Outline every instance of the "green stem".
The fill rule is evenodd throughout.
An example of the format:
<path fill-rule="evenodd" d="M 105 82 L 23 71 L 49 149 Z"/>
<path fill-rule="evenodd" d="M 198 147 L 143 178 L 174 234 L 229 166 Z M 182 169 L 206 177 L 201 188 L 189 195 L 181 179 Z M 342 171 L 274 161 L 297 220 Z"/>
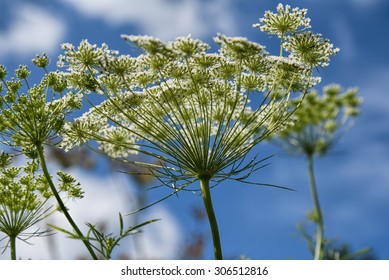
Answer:
<path fill-rule="evenodd" d="M 280 44 L 280 55 L 278 56 L 282 57 L 283 55 L 283 46 L 284 38 L 284 34 L 281 35 Z"/>
<path fill-rule="evenodd" d="M 10 246 L 11 260 L 16 260 L 16 236 L 9 236 L 10 240 Z"/>
<path fill-rule="evenodd" d="M 311 192 L 314 205 L 315 216 L 315 222 L 317 225 L 316 237 L 315 244 L 314 259 L 319 260 L 323 258 L 323 254 L 322 249 L 323 251 L 324 235 L 324 226 L 323 217 L 319 201 L 316 185 L 314 176 L 313 159 L 313 155 L 308 155 L 307 159 L 308 161 L 308 169 L 310 185 Z"/>
<path fill-rule="evenodd" d="M 90 244 L 86 239 L 70 215 L 55 186 L 51 178 L 49 171 L 48 171 L 44 155 L 43 146 L 37 144 L 36 148 L 39 156 L 42 169 L 42 170 L 51 190 L 53 193 L 57 201 L 62 212 L 65 216 L 75 232 L 82 241 L 86 247 L 90 254 L 93 259 L 96 260 L 98 259 Z"/>
<path fill-rule="evenodd" d="M 222 254 L 222 250 L 220 240 L 219 232 L 216 218 L 212 203 L 209 184 L 209 179 L 200 179 L 200 184 L 202 196 L 204 204 L 210 225 L 212 235 L 214 250 L 214 255 L 216 260 L 221 260 L 223 259 Z"/>

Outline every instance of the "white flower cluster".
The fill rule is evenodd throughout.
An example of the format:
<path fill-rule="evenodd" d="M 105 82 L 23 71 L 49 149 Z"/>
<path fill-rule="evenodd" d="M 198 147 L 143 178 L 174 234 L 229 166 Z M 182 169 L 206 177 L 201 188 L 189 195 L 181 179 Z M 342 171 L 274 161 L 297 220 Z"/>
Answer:
<path fill-rule="evenodd" d="M 331 56 L 336 54 L 339 52 L 339 48 L 334 48 L 328 39 L 323 39 L 321 34 L 315 34 L 310 31 L 298 34 L 294 36 L 288 36 L 288 37 L 283 45 L 285 49 L 291 53 L 291 57 L 298 60 L 303 62 L 311 66 L 317 67 L 318 66 L 323 67 L 327 67 Z"/>
<path fill-rule="evenodd" d="M 288 51 L 292 59 L 308 65 L 308 67 L 327 67 L 331 56 L 339 52 L 339 48 L 334 48 L 328 39 L 324 39 L 321 34 L 314 33 L 306 30 L 311 28 L 310 19 L 306 17 L 307 9 L 292 8 L 288 5 L 284 6 L 280 3 L 277 7 L 277 14 L 266 10 L 264 17 L 260 19 L 260 23 L 257 23 L 252 26 L 259 28 L 262 31 L 273 35 L 277 35 L 281 40 L 281 44 L 280 53 L 282 54 L 284 50 Z"/>
<path fill-rule="evenodd" d="M 103 151 L 111 156 L 126 158 L 129 154 L 141 152 L 155 157 L 173 166 L 190 177 L 207 176 L 211 178 L 246 155 L 249 150 L 268 135 L 285 124 L 288 113 L 285 105 L 292 91 L 305 94 L 320 79 L 312 77 L 312 67 L 326 64 L 333 48 L 318 39 L 313 44 L 324 46 L 309 52 L 315 54 L 315 61 L 302 60 L 306 54 L 296 45 L 302 35 L 290 33 L 309 27 L 309 19 L 305 18 L 306 10 L 292 9 L 278 5 L 278 15 L 266 12 L 263 30 L 276 34 L 275 29 L 269 28 L 271 24 L 283 28 L 290 39 L 282 46 L 291 53 L 289 57 L 269 55 L 264 46 L 240 37 L 229 37 L 219 34 L 214 41 L 221 47 L 217 53 L 210 53 L 208 44 L 188 36 L 167 43 L 149 36 L 135 36 L 121 35 L 124 39 L 136 45 L 143 51 L 141 55 L 134 57 L 109 50 L 107 45 L 98 47 L 83 40 L 78 48 L 68 44 L 63 45 L 64 52 L 59 64 L 67 68 L 64 74 L 70 86 L 85 93 L 94 92 L 103 95 L 107 98 L 72 123 L 65 124 L 62 145 L 66 150 L 90 140 L 96 140 Z"/>
<path fill-rule="evenodd" d="M 276 35 L 281 38 L 286 34 L 296 33 L 306 29 L 311 28 L 310 19 L 306 17 L 307 9 L 291 8 L 290 5 L 285 5 L 285 7 L 280 3 L 277 7 L 277 12 L 276 14 L 270 11 L 266 11 L 263 18 L 260 19 L 260 23 L 253 24 L 253 27 L 259 28 L 263 32 L 267 32 Z"/>
<path fill-rule="evenodd" d="M 338 140 L 340 135 L 349 129 L 355 118 L 359 113 L 360 107 L 362 103 L 362 99 L 357 96 L 358 88 L 350 88 L 344 91 L 341 86 L 337 84 L 329 84 L 324 87 L 321 94 L 313 89 L 306 97 L 304 102 L 299 102 L 299 100 L 291 100 L 288 106 L 295 111 L 293 117 L 294 123 L 279 133 L 279 137 L 287 150 L 292 153 L 300 153 L 310 155 L 319 156 L 325 154 L 334 144 Z"/>

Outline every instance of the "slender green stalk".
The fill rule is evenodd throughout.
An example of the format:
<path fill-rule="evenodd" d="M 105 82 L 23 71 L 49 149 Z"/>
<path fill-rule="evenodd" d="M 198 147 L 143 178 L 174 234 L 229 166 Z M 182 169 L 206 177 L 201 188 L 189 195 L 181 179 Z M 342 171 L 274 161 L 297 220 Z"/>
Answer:
<path fill-rule="evenodd" d="M 308 165 L 308 170 L 310 185 L 311 192 L 314 205 L 314 211 L 315 222 L 317 226 L 315 245 L 314 258 L 315 260 L 319 260 L 323 258 L 323 254 L 322 249 L 323 251 L 324 235 L 324 226 L 323 217 L 318 196 L 315 180 L 314 176 L 313 159 L 313 155 L 309 154 L 307 157 Z"/>
<path fill-rule="evenodd" d="M 212 235 L 214 250 L 215 259 L 217 260 L 221 260 L 223 259 L 222 254 L 222 250 L 220 240 L 219 232 L 216 218 L 212 203 L 211 195 L 210 190 L 209 183 L 209 179 L 203 179 L 205 178 L 201 179 L 200 180 L 200 184 L 202 196 L 204 204 L 210 225 Z"/>
<path fill-rule="evenodd" d="M 283 55 L 283 47 L 284 39 L 284 35 L 282 32 L 281 36 L 280 45 L 280 52 L 279 56 L 282 57 Z"/>
<path fill-rule="evenodd" d="M 10 240 L 10 248 L 11 260 L 16 260 L 16 236 L 9 236 Z"/>
<path fill-rule="evenodd" d="M 43 148 L 41 145 L 37 145 L 37 151 L 40 159 L 41 165 L 44 175 L 45 176 L 47 180 L 51 190 L 57 201 L 62 212 L 65 216 L 72 227 L 78 236 L 82 241 L 86 247 L 90 254 L 93 259 L 96 260 L 98 259 L 90 244 L 83 235 L 82 233 L 70 215 L 59 194 L 55 187 L 48 170 L 44 156 Z"/>

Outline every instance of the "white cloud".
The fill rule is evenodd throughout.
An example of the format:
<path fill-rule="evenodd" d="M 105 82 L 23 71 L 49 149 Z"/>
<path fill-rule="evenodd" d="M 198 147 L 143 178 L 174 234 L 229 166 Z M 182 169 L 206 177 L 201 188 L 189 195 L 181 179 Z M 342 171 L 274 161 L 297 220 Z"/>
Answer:
<path fill-rule="evenodd" d="M 142 233 L 123 239 L 115 250 L 115 256 L 123 256 L 137 258 L 170 259 L 175 258 L 181 243 L 181 230 L 174 216 L 164 207 L 160 205 L 148 209 L 143 216 L 137 222 L 130 216 L 124 215 L 134 210 L 133 201 L 133 192 L 130 184 L 125 174 L 118 174 L 102 177 L 87 173 L 78 169 L 69 172 L 81 183 L 86 197 L 73 203 L 69 201 L 67 205 L 72 216 L 76 223 L 84 233 L 88 230 L 85 223 L 104 225 L 106 233 L 112 233 L 118 234 L 119 224 L 118 212 L 122 213 L 125 227 L 132 226 L 151 219 L 162 219 L 152 224 L 146 225 L 141 229 Z M 28 259 L 75 259 L 89 256 L 81 241 L 69 239 L 63 233 L 55 232 L 56 234 L 50 237 L 34 238 L 30 240 L 33 246 L 17 240 L 17 258 Z M 61 213 L 56 213 L 43 222 L 52 224 L 71 231 L 70 225 Z M 9 250 L 0 255 L 0 259 L 9 259 Z M 46 224 L 41 224 L 39 229 L 44 229 Z M 1 241 L 1 245 L 5 245 L 5 241 Z M 133 245 L 136 241 L 138 246 Z"/>
<path fill-rule="evenodd" d="M 174 38 L 178 36 L 184 36 L 191 34 L 196 37 L 200 37 L 208 35 L 214 35 L 216 31 L 221 32 L 234 32 L 235 18 L 232 12 L 229 8 L 231 0 L 198 1 L 186 0 L 146 0 L 140 1 L 114 0 L 96 0 L 92 3 L 88 0 L 60 0 L 70 5 L 84 15 L 89 17 L 102 19 L 113 25 L 134 24 L 139 28 L 142 33 L 158 37 L 165 40 Z"/>
<path fill-rule="evenodd" d="M 8 29 L 0 33 L 0 57 L 11 55 L 33 56 L 37 53 L 45 52 L 48 53 L 58 48 L 65 34 L 66 30 L 64 23 L 58 18 L 41 8 L 35 5 L 26 4 L 24 5 L 15 5 L 13 14 L 11 12 L 11 24 Z"/>
<path fill-rule="evenodd" d="M 181 230 L 172 215 L 167 209 L 161 206 L 155 206 L 152 210 L 146 217 L 145 220 L 149 220 L 157 218 L 161 220 L 146 226 L 141 234 L 136 237 L 141 246 L 142 252 L 139 252 L 135 257 L 139 259 L 175 259 L 180 256 L 179 252 L 182 238 L 181 234 Z"/>

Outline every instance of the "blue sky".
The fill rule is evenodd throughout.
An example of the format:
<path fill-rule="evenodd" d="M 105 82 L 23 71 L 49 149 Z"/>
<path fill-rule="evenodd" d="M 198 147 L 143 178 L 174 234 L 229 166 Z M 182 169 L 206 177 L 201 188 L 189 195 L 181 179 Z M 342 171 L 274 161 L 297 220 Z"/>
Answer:
<path fill-rule="evenodd" d="M 389 2 L 384 0 L 302 0 L 281 2 L 307 9 L 314 30 L 331 39 L 332 43 L 341 50 L 326 69 L 320 69 L 321 83 L 318 88 L 332 82 L 339 83 L 345 88 L 357 86 L 364 101 L 361 114 L 353 127 L 329 155 L 315 162 L 317 181 L 324 214 L 326 235 L 349 243 L 354 250 L 371 245 L 377 258 L 389 260 L 389 223 L 387 217 L 389 210 L 389 60 L 389 35 L 388 26 Z M 167 41 L 188 34 L 210 43 L 217 32 L 232 36 L 243 36 L 267 46 L 268 51 L 276 53 L 278 41 L 252 27 L 267 9 L 274 10 L 279 1 L 241 0 L 37 0 L 0 1 L 0 62 L 10 70 L 21 64 L 29 64 L 36 53 L 46 52 L 54 61 L 61 52 L 60 44 L 67 41 L 76 45 L 84 38 L 97 45 L 106 42 L 112 48 L 124 53 L 129 51 L 128 45 L 120 38 L 120 34 L 148 34 Z M 214 206 L 218 218 L 225 257 L 234 258 L 244 254 L 253 259 L 306 259 L 310 257 L 303 240 L 299 237 L 295 224 L 304 220 L 305 213 L 312 207 L 304 158 L 292 157 L 272 144 L 263 142 L 254 150 L 263 156 L 276 155 L 270 159 L 271 165 L 257 172 L 252 180 L 294 188 L 296 192 L 238 184 L 234 182 L 227 182 L 213 189 Z M 195 223 L 191 215 L 192 207 L 201 206 L 201 197 L 188 192 L 172 198 L 149 210 L 145 215 L 150 218 L 165 218 L 145 231 L 143 243 L 147 243 L 147 257 L 176 258 L 185 242 L 193 238 L 193 231 L 209 234 L 207 223 Z M 73 206 L 74 213 L 79 213 L 80 224 L 89 217 L 94 220 L 103 215 L 114 215 L 113 227 L 116 221 L 117 204 L 122 212 L 131 209 L 131 200 L 123 201 L 120 191 L 133 192 L 134 188 L 132 180 L 119 175 L 112 175 L 108 178 L 78 170 L 74 170 L 86 188 L 88 200 L 82 200 Z M 49 258 L 47 254 L 35 254 L 44 241 L 34 240 L 35 245 L 24 248 L 24 257 Z M 158 189 L 146 193 L 150 202 L 162 196 L 166 191 Z M 72 258 L 73 251 L 62 246 L 58 257 Z M 211 240 L 209 235 L 204 258 L 212 258 Z M 100 185 L 105 185 L 115 189 L 111 199 L 112 190 L 106 190 Z"/>

